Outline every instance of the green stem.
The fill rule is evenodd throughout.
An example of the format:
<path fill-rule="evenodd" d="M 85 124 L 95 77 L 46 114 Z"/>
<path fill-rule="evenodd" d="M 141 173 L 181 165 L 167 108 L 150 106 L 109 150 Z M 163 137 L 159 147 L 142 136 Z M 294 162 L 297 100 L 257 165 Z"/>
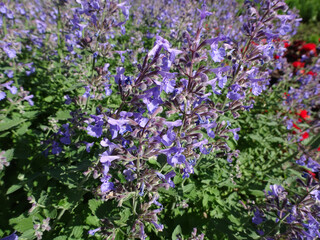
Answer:
<path fill-rule="evenodd" d="M 3 24 L 2 22 L 4 35 L 5 37 L 7 34 L 6 18 L 4 15 L 2 19 L 3 20 Z"/>
<path fill-rule="evenodd" d="M 58 13 L 57 24 L 57 28 L 58 44 L 58 53 L 60 60 L 63 59 L 63 53 L 62 49 L 63 51 L 62 39 L 60 30 L 62 30 L 62 26 L 61 17 L 60 7 L 58 5 L 57 9 L 58 7 Z M 61 69 L 60 72 L 61 74 Z"/>

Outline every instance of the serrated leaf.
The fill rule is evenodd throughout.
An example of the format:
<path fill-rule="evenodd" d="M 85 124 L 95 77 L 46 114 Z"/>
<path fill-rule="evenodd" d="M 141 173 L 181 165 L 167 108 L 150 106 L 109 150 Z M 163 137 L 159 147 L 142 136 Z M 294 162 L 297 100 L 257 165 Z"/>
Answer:
<path fill-rule="evenodd" d="M 182 187 L 184 188 L 182 188 L 184 193 L 188 193 L 194 190 L 195 188 L 195 184 L 191 183 L 192 184 L 189 184 L 185 186 Z"/>
<path fill-rule="evenodd" d="M 5 121 L 1 121 L 0 124 L 0 131 L 5 131 L 15 127 L 20 124 L 26 121 L 26 119 L 6 119 Z"/>
<path fill-rule="evenodd" d="M 14 225 L 14 229 L 21 233 L 23 233 L 30 229 L 33 229 L 33 224 L 32 217 L 30 217 L 26 218 L 25 216 L 21 215 L 19 217 L 15 218 L 9 220 L 10 225 Z"/>
<path fill-rule="evenodd" d="M 129 218 L 132 213 L 131 209 L 127 208 L 126 209 L 121 211 L 120 214 L 120 218 L 121 216 L 120 220 L 114 221 L 118 224 L 121 225 L 125 225 Z"/>
<path fill-rule="evenodd" d="M 30 119 L 34 118 L 38 113 L 38 111 L 28 111 L 24 113 L 23 116 L 24 117 Z"/>
<path fill-rule="evenodd" d="M 89 207 L 89 208 L 92 212 L 92 213 L 96 214 L 95 213 L 99 206 L 103 204 L 104 203 L 100 200 L 92 199 L 90 199 L 88 203 Z"/>
<path fill-rule="evenodd" d="M 174 197 L 178 197 L 178 194 L 176 190 L 175 192 L 175 190 L 171 188 L 167 190 L 164 188 L 160 188 L 159 187 L 158 192 L 163 194 L 167 194 Z"/>
<path fill-rule="evenodd" d="M 28 128 L 31 124 L 31 122 L 26 122 L 24 123 L 23 123 L 21 127 L 16 131 L 16 134 L 21 135 L 25 134 L 28 130 Z"/>
<path fill-rule="evenodd" d="M 20 237 L 19 235 L 19 239 L 23 240 L 24 239 L 33 239 L 33 238 L 35 235 L 35 231 L 34 229 L 30 229 L 24 232 L 23 233 Z"/>
<path fill-rule="evenodd" d="M 98 227 L 100 222 L 99 218 L 95 216 L 91 215 L 89 215 L 86 219 L 86 224 L 89 225 Z"/>
<path fill-rule="evenodd" d="M 75 237 L 75 238 L 80 239 L 83 233 L 83 226 L 75 226 L 73 229 L 71 234 Z"/>

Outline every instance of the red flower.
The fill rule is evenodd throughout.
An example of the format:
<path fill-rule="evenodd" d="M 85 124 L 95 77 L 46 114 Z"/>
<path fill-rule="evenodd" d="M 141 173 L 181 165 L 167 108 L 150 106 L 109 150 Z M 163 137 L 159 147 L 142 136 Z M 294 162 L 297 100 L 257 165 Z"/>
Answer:
<path fill-rule="evenodd" d="M 296 61 L 292 63 L 293 67 L 296 68 L 304 67 L 305 63 L 298 61 Z"/>
<path fill-rule="evenodd" d="M 286 48 L 287 48 L 291 45 L 287 42 L 284 42 L 285 49 Z"/>
<path fill-rule="evenodd" d="M 308 138 L 309 137 L 309 133 L 307 132 L 305 132 L 300 136 L 303 137 L 299 140 L 302 141 Z"/>
<path fill-rule="evenodd" d="M 316 44 L 312 43 L 308 43 L 308 44 L 303 45 L 301 49 L 301 50 L 310 51 L 316 52 Z"/>
<path fill-rule="evenodd" d="M 310 71 L 306 74 L 313 76 L 317 76 L 317 73 Z"/>
<path fill-rule="evenodd" d="M 300 110 L 302 111 L 298 114 L 297 115 L 301 117 L 301 118 L 305 120 L 310 117 L 307 112 L 306 110 Z"/>
<path fill-rule="evenodd" d="M 276 60 L 280 58 L 278 55 L 274 55 L 274 59 Z"/>
<path fill-rule="evenodd" d="M 301 133 L 301 128 L 299 127 L 294 123 L 293 122 L 293 127 L 300 131 Z"/>
<path fill-rule="evenodd" d="M 319 148 L 318 146 L 317 151 L 320 151 L 320 147 Z"/>

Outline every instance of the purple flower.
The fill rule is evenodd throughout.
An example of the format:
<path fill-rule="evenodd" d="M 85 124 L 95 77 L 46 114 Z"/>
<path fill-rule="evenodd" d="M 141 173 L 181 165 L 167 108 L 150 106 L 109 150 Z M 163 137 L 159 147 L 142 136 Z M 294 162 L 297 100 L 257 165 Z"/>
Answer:
<path fill-rule="evenodd" d="M 29 105 L 32 106 L 34 105 L 34 103 L 31 99 L 35 96 L 33 95 L 29 95 L 25 97 L 22 99 L 28 101 Z"/>
<path fill-rule="evenodd" d="M 110 125 L 110 130 L 112 137 L 112 139 L 116 138 L 118 136 L 118 132 L 121 136 L 122 135 L 128 131 L 132 131 L 132 128 L 127 124 L 128 122 L 128 120 L 120 119 L 114 119 L 110 117 L 108 118 L 108 122 Z"/>
<path fill-rule="evenodd" d="M 111 87 L 110 89 L 111 84 L 104 84 L 105 88 L 104 86 L 106 96 L 110 96 L 112 93 Z"/>
<path fill-rule="evenodd" d="M 13 19 L 14 17 L 14 15 L 12 11 L 7 9 L 6 16 L 8 19 Z"/>
<path fill-rule="evenodd" d="M 68 96 L 70 95 L 66 95 L 64 96 L 65 102 L 66 105 L 70 105 L 72 101 L 70 97 Z"/>
<path fill-rule="evenodd" d="M 284 188 L 282 186 L 278 185 L 274 184 L 276 185 L 271 185 L 270 187 L 271 191 L 272 192 L 268 191 L 269 195 L 275 196 L 278 197 L 280 193 L 281 194 L 284 190 Z"/>
<path fill-rule="evenodd" d="M 291 120 L 287 120 L 287 130 L 290 130 L 293 126 L 293 121 Z"/>
<path fill-rule="evenodd" d="M 5 14 L 6 14 L 7 10 L 7 9 L 4 3 L 2 2 L 0 2 L 0 13 Z"/>
<path fill-rule="evenodd" d="M 10 235 L 1 239 L 0 240 L 18 240 L 18 236 L 14 233 Z"/>
<path fill-rule="evenodd" d="M 107 152 L 109 151 L 107 151 L 103 152 L 100 156 L 100 162 L 103 163 L 110 163 L 115 160 L 118 159 L 120 159 L 120 156 L 111 155 Z"/>
<path fill-rule="evenodd" d="M 261 94 L 262 92 L 262 87 L 257 83 L 253 83 L 252 86 L 252 91 L 253 95 L 257 96 Z"/>
<path fill-rule="evenodd" d="M 218 74 L 218 86 L 222 89 L 223 89 L 227 82 L 227 76 L 221 76 L 221 74 Z"/>
<path fill-rule="evenodd" d="M 17 88 L 15 86 L 11 86 L 11 85 L 13 82 L 14 81 L 10 81 L 4 84 L 2 84 L 2 86 L 7 88 L 12 94 L 16 94 L 17 92 Z"/>
<path fill-rule="evenodd" d="M 228 92 L 227 97 L 232 100 L 236 100 L 240 99 L 244 97 L 244 94 L 238 93 L 238 91 L 242 88 L 239 85 L 235 84 L 231 86 L 231 90 L 232 91 Z"/>
<path fill-rule="evenodd" d="M 114 51 L 119 54 L 121 58 L 121 62 L 124 63 L 125 59 L 124 53 L 125 55 L 126 51 Z"/>
<path fill-rule="evenodd" d="M 201 10 L 199 9 L 196 10 L 200 13 L 200 16 L 201 20 L 205 19 L 206 17 L 211 15 L 214 13 L 206 11 L 206 6 L 204 3 Z"/>
<path fill-rule="evenodd" d="M 129 12 L 130 6 L 125 4 L 127 3 L 125 2 L 121 2 L 123 3 L 117 4 L 117 7 L 121 9 L 123 14 L 126 18 L 127 21 L 129 18 Z"/>
<path fill-rule="evenodd" d="M 7 71 L 5 71 L 5 72 L 8 77 L 9 78 L 13 78 L 14 74 L 15 73 L 11 70 Z"/>
<path fill-rule="evenodd" d="M 241 128 L 236 128 L 234 129 L 230 129 L 229 132 L 232 132 L 234 136 L 234 138 L 237 142 L 239 139 L 239 135 L 236 133 L 241 130 L 239 129 Z"/>
<path fill-rule="evenodd" d="M 58 143 L 54 141 L 52 145 L 52 154 L 58 154 L 62 152 L 62 149 Z"/>
<path fill-rule="evenodd" d="M 86 142 L 85 145 L 86 143 L 86 151 L 89 153 L 91 149 L 91 148 L 94 144 L 94 142 L 90 143 Z"/>
<path fill-rule="evenodd" d="M 318 201 L 320 201 L 320 190 L 314 190 L 310 193 L 313 197 L 314 195 L 314 198 Z"/>
<path fill-rule="evenodd" d="M 45 22 L 38 20 L 36 20 L 37 28 L 40 34 L 44 34 L 46 32 L 46 28 L 47 26 Z"/>
<path fill-rule="evenodd" d="M 91 92 L 90 86 L 86 86 L 84 87 L 86 91 L 85 92 L 83 95 L 83 97 L 88 98 L 91 96 L 92 97 L 94 97 L 94 95 L 90 95 L 90 90 Z"/>
<path fill-rule="evenodd" d="M 1 100 L 5 99 L 6 95 L 6 93 L 2 91 L 0 91 L 0 100 Z"/>
<path fill-rule="evenodd" d="M 104 182 L 101 186 L 101 192 L 108 192 L 114 190 L 114 184 L 111 182 Z"/>
<path fill-rule="evenodd" d="M 176 135 L 174 131 L 173 132 L 171 127 L 164 136 L 162 136 L 161 142 L 166 146 L 170 146 L 174 141 L 176 137 Z"/>
<path fill-rule="evenodd" d="M 223 61 L 225 56 L 226 56 L 226 52 L 224 48 L 220 47 L 218 50 L 218 45 L 214 43 L 214 44 L 211 45 L 211 50 L 212 50 L 210 54 L 211 57 L 214 62 L 219 62 Z"/>
<path fill-rule="evenodd" d="M 262 213 L 258 210 L 260 209 L 256 209 L 256 211 L 254 213 L 254 217 L 252 218 L 252 222 L 257 225 L 261 224 L 263 222 L 263 218 Z"/>
<path fill-rule="evenodd" d="M 296 163 L 302 166 L 304 166 L 305 165 L 306 157 L 307 156 L 303 155 L 299 158 L 300 159 L 296 161 Z"/>
<path fill-rule="evenodd" d="M 156 173 L 160 179 L 166 182 L 167 182 L 173 189 L 175 185 L 174 182 L 170 179 L 174 177 L 175 177 L 176 173 L 173 171 L 170 172 L 165 175 L 161 174 L 162 173 L 156 172 Z"/>
<path fill-rule="evenodd" d="M 99 116 L 91 115 L 91 116 L 94 120 L 94 125 L 89 125 L 87 128 L 87 133 L 91 136 L 98 138 L 101 137 L 103 131 L 102 127 L 104 123 L 103 119 Z"/>
<path fill-rule="evenodd" d="M 154 221 L 151 221 L 154 226 L 155 226 L 158 231 L 162 231 L 164 227 L 163 224 L 159 224 Z"/>
<path fill-rule="evenodd" d="M 8 46 L 4 46 L 2 47 L 4 52 L 8 55 L 9 58 L 15 58 L 16 56 L 16 51 L 15 50 L 8 47 Z"/>
<path fill-rule="evenodd" d="M 134 180 L 135 178 L 135 176 L 132 170 L 130 169 L 125 169 L 123 172 L 123 173 L 125 176 L 127 181 L 129 181 L 129 182 Z"/>
<path fill-rule="evenodd" d="M 99 228 L 91 230 L 88 231 L 88 234 L 92 236 L 96 234 L 95 233 L 101 230 L 100 226 Z"/>

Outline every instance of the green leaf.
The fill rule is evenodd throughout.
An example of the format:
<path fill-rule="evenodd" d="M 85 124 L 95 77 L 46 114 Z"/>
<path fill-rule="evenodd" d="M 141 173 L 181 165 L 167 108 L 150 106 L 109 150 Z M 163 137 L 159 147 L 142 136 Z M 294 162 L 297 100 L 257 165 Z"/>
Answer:
<path fill-rule="evenodd" d="M 184 193 L 188 193 L 194 190 L 195 188 L 195 184 L 193 183 L 191 183 L 185 186 L 183 186 L 183 191 Z"/>
<path fill-rule="evenodd" d="M 132 213 L 131 209 L 127 208 L 126 209 L 121 211 L 120 214 L 120 218 L 121 216 L 120 220 L 114 221 L 118 224 L 121 225 L 125 225 L 129 218 Z"/>
<path fill-rule="evenodd" d="M 239 226 L 240 224 L 241 226 L 241 223 L 239 219 L 240 218 L 238 218 L 231 214 L 229 214 L 228 217 L 229 220 Z"/>
<path fill-rule="evenodd" d="M 59 110 L 56 115 L 56 119 L 59 120 L 66 120 L 70 118 L 71 117 L 70 115 L 70 111 L 64 110 L 66 111 Z"/>
<path fill-rule="evenodd" d="M 26 121 L 26 119 L 5 119 L 5 120 L 0 122 L 0 131 L 3 131 L 8 130 Z"/>
<path fill-rule="evenodd" d="M 208 194 L 204 194 L 202 201 L 202 203 L 205 208 L 208 208 L 209 195 Z"/>
<path fill-rule="evenodd" d="M 98 217 L 91 215 L 89 215 L 86 219 L 85 221 L 87 225 L 89 225 L 97 227 L 99 226 L 100 221 Z"/>
<path fill-rule="evenodd" d="M 27 111 L 29 112 L 25 112 L 23 115 L 23 117 L 30 119 L 34 118 L 38 113 L 38 111 Z"/>
<path fill-rule="evenodd" d="M 21 233 L 23 233 L 30 229 L 33 229 L 33 223 L 32 218 L 31 216 L 27 218 L 25 216 L 21 215 L 19 217 L 15 218 L 9 220 L 10 225 L 14 225 L 14 229 Z"/>
<path fill-rule="evenodd" d="M 5 157 L 7 162 L 10 162 L 13 158 L 14 153 L 14 149 L 12 148 L 13 149 L 9 149 L 5 151 L 4 156 Z"/>
<path fill-rule="evenodd" d="M 101 200 L 91 199 L 90 199 L 88 203 L 89 207 L 89 208 L 92 212 L 94 215 L 99 206 L 101 206 L 103 202 Z"/>
<path fill-rule="evenodd" d="M 80 239 L 83 233 L 83 226 L 75 226 L 72 231 L 71 235 L 73 235 L 76 239 Z"/>
<path fill-rule="evenodd" d="M 257 190 L 253 190 L 249 189 L 250 194 L 251 194 L 257 197 L 264 197 L 265 195 L 263 191 Z"/>
<path fill-rule="evenodd" d="M 53 101 L 54 97 L 53 99 L 53 96 L 48 96 L 43 99 L 44 101 L 49 103 Z"/>
<path fill-rule="evenodd" d="M 34 229 L 30 229 L 24 232 L 23 233 L 20 237 L 19 235 L 19 240 L 22 239 L 20 240 L 27 239 L 33 239 L 35 235 L 35 231 Z"/>
<path fill-rule="evenodd" d="M 181 235 L 182 237 L 182 229 L 180 225 L 177 225 L 173 232 L 171 237 L 172 239 L 173 240 L 177 240 L 177 238 Z"/>
<path fill-rule="evenodd" d="M 320 147 L 320 134 L 319 134 L 313 138 L 310 144 L 311 148 L 312 149 L 316 149 L 316 148 Z"/>
<path fill-rule="evenodd" d="M 24 185 L 19 184 L 15 184 L 15 185 L 10 186 L 6 193 L 8 195 L 16 191 L 22 187 Z"/>
<path fill-rule="evenodd" d="M 56 237 L 52 240 L 67 240 L 68 237 L 66 236 L 59 236 L 57 237 Z"/>
<path fill-rule="evenodd" d="M 28 130 L 28 128 L 31 124 L 31 122 L 26 122 L 24 123 L 23 123 L 21 127 L 16 131 L 16 134 L 21 135 L 25 134 Z"/>

